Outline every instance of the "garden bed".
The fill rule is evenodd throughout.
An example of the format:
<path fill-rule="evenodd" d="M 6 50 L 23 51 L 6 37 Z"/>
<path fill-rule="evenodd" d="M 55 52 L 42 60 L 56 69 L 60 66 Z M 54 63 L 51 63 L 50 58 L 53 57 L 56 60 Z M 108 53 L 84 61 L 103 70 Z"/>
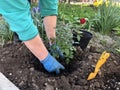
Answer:
<path fill-rule="evenodd" d="M 63 48 L 67 58 L 68 58 L 72 57 L 71 48 L 73 49 L 72 46 L 71 39 L 73 39 L 71 30 L 72 31 L 74 30 L 78 32 L 82 28 L 80 27 L 84 28 L 88 29 L 92 26 L 94 26 L 90 29 L 93 35 L 93 37 L 89 45 L 85 51 L 82 51 L 80 47 L 79 46 L 75 46 L 76 50 L 77 50 L 74 54 L 74 56 L 70 63 L 67 65 L 64 60 L 56 59 L 65 66 L 65 70 L 63 71 L 58 75 L 54 73 L 49 73 L 44 69 L 42 65 L 32 54 L 24 45 L 23 43 L 19 43 L 15 44 L 11 43 L 5 44 L 7 40 L 12 40 L 13 32 L 10 32 L 8 24 L 0 17 L 1 22 L 0 23 L 1 26 L 0 31 L 1 32 L 0 39 L 0 45 L 4 45 L 5 46 L 0 46 L 0 72 L 1 72 L 12 82 L 21 90 L 120 90 L 120 38 L 115 35 L 120 35 L 120 31 L 119 22 L 120 22 L 119 7 L 108 7 L 105 3 L 101 6 L 104 8 L 99 8 L 98 12 L 96 7 L 83 6 L 75 5 L 70 6 L 70 5 L 60 3 L 59 7 L 58 22 L 57 30 L 56 28 L 57 37 L 58 37 L 56 41 L 59 46 L 64 46 Z M 95 66 L 101 55 L 103 51 L 105 51 L 110 52 L 110 56 L 107 61 L 101 68 L 99 72 L 95 78 L 89 81 L 87 79 L 90 73 L 94 71 Z M 42 25 L 41 19 L 38 18 L 38 12 L 33 18 L 36 25 L 38 24 L 38 19 L 40 24 L 36 27 L 41 31 Z M 80 18 L 86 18 L 87 22 L 85 26 L 81 27 L 83 26 L 79 21 Z M 104 36 L 99 34 L 99 33 L 106 34 L 111 34 L 109 33 L 113 32 L 112 38 L 108 36 Z M 94 33 L 93 30 L 100 32 L 98 33 Z M 42 38 L 44 41 L 44 35 L 42 35 L 41 34 Z M 95 18 L 96 22 L 94 24 L 93 22 Z M 64 45 L 64 41 L 68 45 Z M 113 6 L 115 5 L 111 4 L 109 4 Z M 116 30 L 115 27 L 118 26 Z M 69 50 L 65 50 L 66 48 Z M 115 30 L 113 30 L 114 27 Z M 43 32 L 40 33 L 43 34 Z"/>
<path fill-rule="evenodd" d="M 119 90 L 120 88 L 120 64 L 119 66 L 120 60 L 120 55 L 119 55 L 112 53 L 111 53 L 110 57 L 100 70 L 97 76 L 93 79 L 89 81 L 87 81 L 87 78 L 90 72 L 93 72 L 95 66 L 101 54 L 101 53 L 96 50 L 95 47 L 92 46 L 88 48 L 83 52 L 79 47 L 76 47 L 77 50 L 74 56 L 74 57 L 69 65 L 66 65 L 63 60 L 59 61 L 66 67 L 65 71 L 61 71 L 61 75 L 57 75 L 53 73 L 49 74 L 51 73 L 46 72 L 40 63 L 22 43 L 14 44 L 10 43 L 12 44 L 7 44 L 2 47 L 0 47 L 0 72 L 1 72 L 18 87 L 21 89 L 19 90 Z"/>

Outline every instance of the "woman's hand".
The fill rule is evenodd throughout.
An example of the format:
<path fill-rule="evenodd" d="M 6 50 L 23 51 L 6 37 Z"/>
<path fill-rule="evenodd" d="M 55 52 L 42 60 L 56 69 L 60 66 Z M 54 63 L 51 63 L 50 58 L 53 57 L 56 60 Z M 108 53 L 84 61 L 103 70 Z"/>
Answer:
<path fill-rule="evenodd" d="M 38 0 L 31 0 L 31 3 L 38 3 Z"/>

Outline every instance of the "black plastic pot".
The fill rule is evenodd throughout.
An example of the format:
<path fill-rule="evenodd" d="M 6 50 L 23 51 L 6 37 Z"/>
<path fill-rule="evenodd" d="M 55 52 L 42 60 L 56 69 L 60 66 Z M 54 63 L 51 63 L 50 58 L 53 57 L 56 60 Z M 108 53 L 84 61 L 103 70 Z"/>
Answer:
<path fill-rule="evenodd" d="M 73 33 L 73 38 L 74 42 L 73 45 L 76 46 L 80 46 L 82 50 L 83 50 L 88 46 L 89 42 L 93 36 L 92 33 L 89 32 L 85 30 L 81 30 L 82 34 L 81 35 L 80 41 L 78 41 L 77 37 L 77 33 Z"/>
<path fill-rule="evenodd" d="M 19 38 L 17 34 L 17 33 L 14 32 L 13 39 L 14 44 L 19 43 L 17 42 L 22 42 Z"/>

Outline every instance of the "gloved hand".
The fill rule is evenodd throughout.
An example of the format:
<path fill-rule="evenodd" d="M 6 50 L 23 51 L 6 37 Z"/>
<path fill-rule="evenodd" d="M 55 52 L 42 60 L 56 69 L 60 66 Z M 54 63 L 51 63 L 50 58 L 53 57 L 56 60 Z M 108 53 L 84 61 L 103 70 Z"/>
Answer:
<path fill-rule="evenodd" d="M 52 55 L 57 54 L 60 58 L 64 58 L 64 54 L 63 53 L 60 49 L 56 44 L 54 44 L 50 46 L 50 52 Z"/>
<path fill-rule="evenodd" d="M 59 74 L 60 73 L 60 69 L 64 70 L 65 69 L 64 66 L 59 63 L 54 57 L 49 54 L 48 55 L 44 60 L 41 61 L 41 62 L 46 70 L 49 72 L 56 72 L 56 74 Z"/>

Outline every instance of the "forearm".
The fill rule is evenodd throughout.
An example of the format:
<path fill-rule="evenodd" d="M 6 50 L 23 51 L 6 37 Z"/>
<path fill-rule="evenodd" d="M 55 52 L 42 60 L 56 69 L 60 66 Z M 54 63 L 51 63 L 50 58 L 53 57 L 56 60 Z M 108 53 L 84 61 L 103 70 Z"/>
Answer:
<path fill-rule="evenodd" d="M 48 38 L 50 42 L 51 45 L 52 42 L 52 40 L 53 42 L 56 37 L 56 32 L 55 34 L 56 30 L 56 26 L 58 11 L 58 0 L 41 0 L 39 1 L 39 5 L 41 12 L 41 16 L 43 19 L 43 21 L 46 33 Z"/>
<path fill-rule="evenodd" d="M 28 49 L 40 60 L 41 60 L 41 61 L 45 59 L 45 58 L 48 54 L 48 52 L 41 39 L 39 35 L 36 36 L 36 37 L 32 39 L 27 41 L 23 41 Z"/>
<path fill-rule="evenodd" d="M 57 16 L 47 16 L 45 17 L 44 17 L 43 21 L 45 28 L 46 33 L 48 38 L 50 42 L 50 44 L 54 42 L 51 41 L 56 38 L 56 28 Z"/>

